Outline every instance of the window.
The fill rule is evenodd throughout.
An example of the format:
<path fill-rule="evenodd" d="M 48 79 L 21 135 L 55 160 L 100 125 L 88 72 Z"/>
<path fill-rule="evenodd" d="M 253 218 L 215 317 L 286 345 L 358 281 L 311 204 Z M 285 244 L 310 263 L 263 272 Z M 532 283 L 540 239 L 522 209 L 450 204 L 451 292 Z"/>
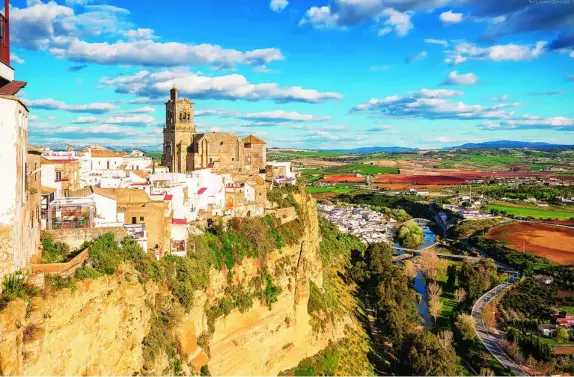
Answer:
<path fill-rule="evenodd" d="M 140 216 L 140 221 L 144 221 L 144 217 L 142 216 Z"/>
<path fill-rule="evenodd" d="M 37 179 L 37 163 L 35 163 L 34 166 L 34 181 L 38 180 Z"/>
<path fill-rule="evenodd" d="M 220 141 L 220 146 L 223 146 L 224 142 L 222 141 Z"/>
<path fill-rule="evenodd" d="M 137 218 L 136 217 L 132 217 L 132 224 L 137 224 Z"/>
<path fill-rule="evenodd" d="M 56 181 L 61 181 L 62 177 L 62 173 L 61 171 L 57 171 L 56 174 Z"/>
<path fill-rule="evenodd" d="M 234 158 L 232 158 L 232 161 L 234 161 Z"/>

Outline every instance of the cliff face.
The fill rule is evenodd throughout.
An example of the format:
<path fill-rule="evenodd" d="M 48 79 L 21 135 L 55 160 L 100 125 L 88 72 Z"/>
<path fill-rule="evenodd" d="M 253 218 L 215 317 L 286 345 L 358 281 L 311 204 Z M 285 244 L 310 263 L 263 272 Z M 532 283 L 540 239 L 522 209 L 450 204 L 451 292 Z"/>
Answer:
<path fill-rule="evenodd" d="M 343 337 L 345 322 L 329 326 L 327 331 L 320 334 L 313 332 L 307 310 L 310 282 L 322 286 L 322 263 L 319 252 L 319 233 L 314 200 L 304 195 L 297 198 L 303 209 L 306 225 L 304 233 L 299 243 L 268 254 L 263 262 L 257 259 L 246 259 L 234 267 L 232 275 L 223 271 L 211 270 L 208 291 L 196 292 L 194 306 L 177 324 L 175 330 L 179 354 L 184 362 L 183 372 L 198 372 L 200 366 L 207 364 L 213 375 L 275 375 L 282 370 L 295 367 L 301 359 L 312 355 L 326 347 L 329 341 Z M 126 268 L 114 276 L 79 282 L 75 290 L 66 289 L 42 298 L 35 298 L 29 303 L 14 300 L 0 315 L 0 374 L 9 375 L 131 375 L 142 370 L 143 364 L 142 342 L 149 329 L 152 312 L 149 304 L 163 287 L 155 283 L 140 284 L 133 270 Z M 226 316 L 217 318 L 211 332 L 209 328 L 207 309 L 218 299 L 225 295 L 226 288 L 239 285 L 246 286 L 261 273 L 263 266 L 273 278 L 274 284 L 283 288 L 270 308 L 259 300 L 244 313 L 236 309 Z M 154 375 L 164 372 L 168 362 L 159 357 Z M 198 338 L 207 339 L 202 342 L 203 348 L 198 345 Z"/>

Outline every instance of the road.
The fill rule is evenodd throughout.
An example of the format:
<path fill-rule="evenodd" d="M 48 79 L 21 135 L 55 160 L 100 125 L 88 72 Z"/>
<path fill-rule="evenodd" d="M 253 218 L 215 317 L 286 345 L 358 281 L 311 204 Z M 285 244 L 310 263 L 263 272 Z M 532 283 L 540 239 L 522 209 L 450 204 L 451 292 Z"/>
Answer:
<path fill-rule="evenodd" d="M 529 374 L 513 361 L 501 348 L 498 343 L 500 339 L 489 332 L 484 324 L 482 314 L 486 305 L 493 300 L 501 295 L 506 289 L 510 288 L 519 277 L 519 272 L 499 262 L 495 262 L 497 266 L 503 268 L 509 275 L 507 281 L 497 286 L 480 297 L 475 303 L 472 309 L 472 315 L 474 322 L 475 332 L 487 350 L 505 367 L 509 369 L 515 374 L 521 376 L 528 376 Z M 474 248 L 478 253 L 484 254 L 475 248 Z"/>

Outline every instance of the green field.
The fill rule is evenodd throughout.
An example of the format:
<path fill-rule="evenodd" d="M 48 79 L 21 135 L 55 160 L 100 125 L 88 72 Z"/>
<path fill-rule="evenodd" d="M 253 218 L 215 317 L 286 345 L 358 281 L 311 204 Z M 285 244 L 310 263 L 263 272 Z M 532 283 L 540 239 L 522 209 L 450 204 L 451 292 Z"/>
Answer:
<path fill-rule="evenodd" d="M 488 209 L 496 209 L 500 211 L 506 211 L 508 214 L 527 217 L 540 218 L 565 219 L 569 219 L 574 217 L 574 211 L 561 211 L 548 209 L 548 210 L 536 208 L 524 207 L 516 207 L 500 205 L 490 205 Z"/>
<path fill-rule="evenodd" d="M 315 193 L 338 193 L 336 194 L 348 193 L 354 191 L 355 189 L 347 187 L 307 187 L 308 192 L 312 194 Z"/>
<path fill-rule="evenodd" d="M 343 166 L 329 169 L 329 174 L 336 174 L 359 173 L 364 175 L 367 174 L 371 175 L 378 174 L 399 174 L 399 169 L 395 168 L 382 167 L 363 164 L 352 164 Z"/>
<path fill-rule="evenodd" d="M 557 311 L 560 312 L 566 312 L 570 314 L 574 314 L 574 307 L 559 307 Z"/>
<path fill-rule="evenodd" d="M 162 152 L 145 152 L 146 156 L 151 157 L 153 160 L 160 161 L 162 156 Z"/>

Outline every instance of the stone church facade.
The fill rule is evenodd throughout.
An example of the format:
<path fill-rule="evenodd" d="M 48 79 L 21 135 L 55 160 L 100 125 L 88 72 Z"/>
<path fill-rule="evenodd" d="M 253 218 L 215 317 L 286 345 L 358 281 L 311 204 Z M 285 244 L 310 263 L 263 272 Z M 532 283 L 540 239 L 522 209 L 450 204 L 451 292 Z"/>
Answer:
<path fill-rule="evenodd" d="M 166 124 L 163 131 L 164 139 L 163 147 L 162 164 L 168 167 L 170 172 L 187 173 L 196 170 L 210 168 L 216 171 L 223 171 L 232 173 L 257 174 L 265 170 L 266 162 L 266 143 L 254 135 L 250 135 L 243 139 L 233 133 L 217 132 L 196 134 L 193 112 L 193 102 L 186 98 L 179 100 L 178 95 L 178 90 L 174 87 L 170 92 L 170 99 L 166 104 Z"/>

